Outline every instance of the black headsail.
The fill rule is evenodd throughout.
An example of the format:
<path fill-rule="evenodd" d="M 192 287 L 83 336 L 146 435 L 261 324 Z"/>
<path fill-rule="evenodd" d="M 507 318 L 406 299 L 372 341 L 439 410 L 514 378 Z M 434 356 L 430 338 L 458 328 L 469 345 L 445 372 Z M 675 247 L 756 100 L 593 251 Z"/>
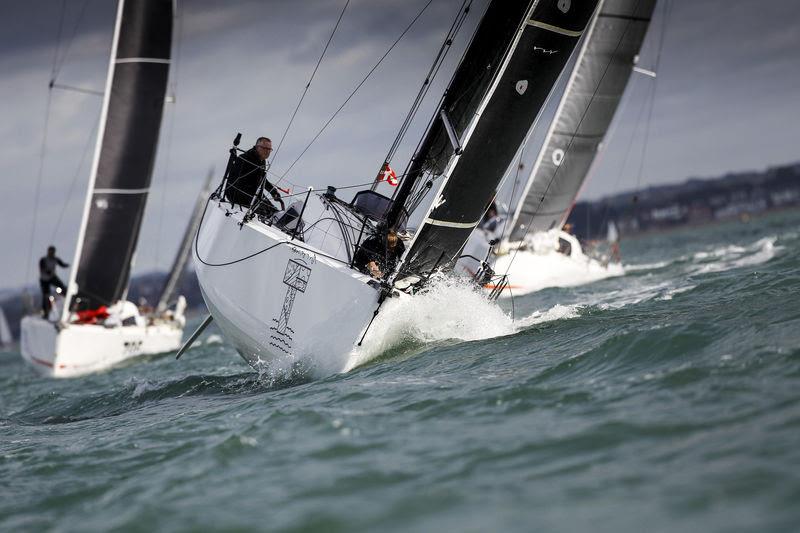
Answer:
<path fill-rule="evenodd" d="M 454 264 L 469 235 L 480 220 L 504 173 L 537 117 L 595 10 L 597 0 L 576 1 L 562 0 L 495 0 L 489 6 L 446 92 L 441 106 L 409 168 L 395 203 L 395 209 L 403 204 L 414 186 L 424 179 L 441 175 L 443 183 L 406 256 L 403 272 L 423 275 L 437 268 L 449 268 Z M 394 220 L 390 212 L 389 223 Z"/>
<path fill-rule="evenodd" d="M 511 221 L 511 240 L 522 240 L 526 234 L 561 227 L 566 220 L 581 186 L 587 176 L 621 99 L 648 28 L 656 0 L 602 0 L 597 17 L 587 31 L 576 63 L 555 116 Z"/>
<path fill-rule="evenodd" d="M 126 291 L 154 165 L 169 71 L 173 17 L 173 0 L 119 0 L 108 78 L 98 138 L 87 197 L 68 296 L 79 298 L 81 307 L 93 307 L 118 301 Z"/>

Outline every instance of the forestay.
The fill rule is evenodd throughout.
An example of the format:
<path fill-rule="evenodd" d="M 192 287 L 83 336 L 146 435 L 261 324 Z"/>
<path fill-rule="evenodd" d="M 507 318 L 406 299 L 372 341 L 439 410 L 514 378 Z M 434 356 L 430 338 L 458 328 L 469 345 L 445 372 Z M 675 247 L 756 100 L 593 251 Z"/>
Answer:
<path fill-rule="evenodd" d="M 134 255 L 153 170 L 169 70 L 173 16 L 173 0 L 120 0 L 98 138 L 76 255 L 67 301 L 74 297 L 78 299 L 81 307 L 90 308 L 103 304 L 109 305 L 123 297 L 128 284 L 131 264 Z"/>
<path fill-rule="evenodd" d="M 645 36 L 657 0 L 601 0 L 598 15 L 590 26 L 582 43 L 578 58 L 542 148 L 533 167 L 511 222 L 510 240 L 520 240 L 528 233 L 546 231 L 564 224 L 582 184 L 587 176 L 623 94 Z"/>
<path fill-rule="evenodd" d="M 402 204 L 413 183 L 428 176 L 442 176 L 442 184 L 407 254 L 403 271 L 419 275 L 429 273 L 437 267 L 446 269 L 452 267 L 469 235 L 480 220 L 504 173 L 535 120 L 594 12 L 597 1 L 571 2 L 567 0 L 503 1 L 496 0 L 490 4 L 446 92 L 436 117 L 412 162 L 395 205 Z"/>

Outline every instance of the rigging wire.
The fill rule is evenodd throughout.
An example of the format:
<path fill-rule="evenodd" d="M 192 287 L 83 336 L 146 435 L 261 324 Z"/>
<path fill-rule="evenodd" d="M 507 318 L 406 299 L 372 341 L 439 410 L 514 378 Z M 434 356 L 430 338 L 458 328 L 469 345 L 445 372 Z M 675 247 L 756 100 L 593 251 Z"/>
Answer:
<path fill-rule="evenodd" d="M 453 43 L 470 10 L 471 4 L 471 0 L 463 0 L 462 4 L 457 13 L 441 47 L 438 52 L 408 113 L 397 135 L 386 156 L 385 161 L 390 162 L 399 147 L 431 86 L 434 79 L 438 73 Z"/>
<path fill-rule="evenodd" d="M 87 155 L 95 139 L 95 133 L 99 125 L 99 118 L 100 112 L 99 110 L 97 116 L 94 121 L 94 125 L 87 137 L 87 140 L 81 155 L 78 166 L 72 178 L 65 200 L 62 205 L 61 210 L 53 231 L 51 238 L 51 242 L 55 242 L 59 230 L 68 204 L 70 200 L 78 177 L 80 176 L 83 165 Z"/>
<path fill-rule="evenodd" d="M 383 61 L 413 26 L 431 4 L 434 0 L 429 0 L 411 21 L 388 49 L 363 78 L 339 107 L 321 128 L 287 169 L 275 185 L 277 186 L 280 182 L 291 170 L 320 136 L 341 111 L 380 65 Z"/>
<path fill-rule="evenodd" d="M 79 87 L 65 84 L 53 83 L 51 88 L 80 93 L 89 95 L 100 96 L 104 96 L 105 92 L 101 91 Z"/>
<path fill-rule="evenodd" d="M 158 268 L 160 264 L 160 252 L 163 229 L 163 215 L 166 209 L 166 195 L 167 185 L 170 176 L 171 148 L 174 136 L 174 130 L 177 100 L 176 96 L 177 92 L 179 68 L 181 55 L 182 34 L 183 26 L 183 18 L 181 14 L 183 3 L 180 3 L 176 8 L 174 15 L 176 30 L 177 28 L 177 41 L 175 47 L 175 54 L 174 69 L 171 69 L 172 79 L 171 95 L 172 97 L 172 111 L 170 115 L 167 138 L 166 139 L 165 154 L 162 184 L 161 189 L 161 198 L 160 207 L 158 213 L 158 221 L 155 248 L 155 267 Z"/>
<path fill-rule="evenodd" d="M 524 166 L 522 162 L 525 149 L 529 139 L 524 142 L 520 152 L 520 155 L 517 162 L 514 181 L 509 201 L 509 205 L 515 205 L 515 200 L 516 191 L 519 184 L 519 176 L 520 172 Z M 502 228 L 500 234 L 500 240 L 501 242 L 506 239 L 506 231 L 509 230 L 509 237 L 510 239 L 509 217 L 507 213 L 502 222 Z M 496 202 L 497 193 L 493 202 Z M 486 214 L 487 208 L 483 216 Z M 498 186 L 498 193 L 500 189 Z"/>
<path fill-rule="evenodd" d="M 627 167 L 635 138 L 640 127 L 643 123 L 642 118 L 650 100 L 650 95 L 652 94 L 649 90 L 643 99 L 636 119 L 629 138 L 623 159 L 618 171 L 613 190 L 617 190 Z M 609 217 L 610 209 L 610 203 L 606 199 L 603 215 L 600 220 L 600 224 L 596 227 L 601 228 L 606 224 Z M 647 89 L 651 89 L 650 85 Z M 587 235 L 589 233 L 587 228 Z"/>
<path fill-rule="evenodd" d="M 52 78 L 53 82 L 58 77 L 70 50 L 72 44 L 75 38 L 89 0 L 85 0 L 82 4 L 74 25 L 72 31 L 71 35 L 67 43 L 63 54 L 57 62 L 53 69 Z"/>
<path fill-rule="evenodd" d="M 50 118 L 50 109 L 52 101 L 52 90 L 55 78 L 62 35 L 63 34 L 65 9 L 66 0 L 62 0 L 58 26 L 58 34 L 56 48 L 53 55 L 53 65 L 51 69 L 50 77 L 45 108 L 45 116 L 42 139 L 40 150 L 39 161 L 34 196 L 33 222 L 31 226 L 27 258 L 27 268 L 22 272 L 24 284 L 28 274 L 32 269 L 33 253 L 33 243 L 36 233 L 38 219 L 40 192 L 46 154 L 47 140 Z"/>
<path fill-rule="evenodd" d="M 636 190 L 639 190 L 645 163 L 647 156 L 647 152 L 652 122 L 652 116 L 655 105 L 656 96 L 659 77 L 658 76 L 653 80 L 651 101 L 646 122 L 645 135 L 643 142 L 642 152 L 637 179 Z M 671 4 L 669 0 L 665 0 L 662 27 L 654 68 L 655 72 L 659 72 L 660 62 L 667 27 L 667 23 L 671 12 Z"/>
<path fill-rule="evenodd" d="M 274 164 L 281 147 L 290 129 L 302 103 L 305 97 L 329 47 L 350 2 L 350 0 L 347 0 L 337 20 L 325 46 L 319 58 L 307 83 L 297 104 L 285 129 L 281 137 L 272 159 L 272 163 Z"/>

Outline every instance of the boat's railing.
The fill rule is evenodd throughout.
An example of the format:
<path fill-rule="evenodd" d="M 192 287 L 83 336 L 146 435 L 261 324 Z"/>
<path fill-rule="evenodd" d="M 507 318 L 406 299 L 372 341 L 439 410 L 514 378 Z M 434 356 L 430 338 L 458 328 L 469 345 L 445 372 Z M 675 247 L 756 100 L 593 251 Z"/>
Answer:
<path fill-rule="evenodd" d="M 356 227 L 332 216 L 324 216 L 304 228 L 303 232 L 304 242 L 312 245 L 319 249 L 328 253 L 348 264 L 351 264 L 354 251 L 350 245 L 353 241 L 350 237 L 358 231 Z"/>
<path fill-rule="evenodd" d="M 365 207 L 354 200 L 348 204 L 335 196 L 336 189 L 332 187 L 319 196 L 330 216 L 324 216 L 307 225 L 303 220 L 313 189 L 308 187 L 300 212 L 292 212 L 292 207 L 273 213 L 258 208 L 262 205 L 259 199 L 263 190 L 263 181 L 250 206 L 240 205 L 245 214 L 239 225 L 245 225 L 252 220 L 256 219 L 289 235 L 290 240 L 298 240 L 311 244 L 353 268 L 356 254 L 361 245 L 366 239 L 379 232 L 386 230 L 385 223 L 380 214 L 364 211 Z M 211 200 L 216 201 L 222 204 L 230 201 L 227 196 L 228 191 L 237 190 L 236 184 L 230 182 L 231 173 L 240 152 L 244 152 L 238 147 L 242 134 L 237 134 L 229 151 L 229 158 L 220 183 L 211 196 Z M 378 195 L 372 191 L 361 191 L 362 194 Z M 391 199 L 386 198 L 387 202 L 391 205 Z M 335 242 L 332 246 L 329 241 Z"/>
<path fill-rule="evenodd" d="M 366 239 L 382 230 L 382 221 L 366 215 L 360 212 L 350 203 L 346 203 L 336 197 L 332 189 L 320 196 L 332 214 L 337 223 L 344 242 L 344 246 L 347 252 L 348 262 L 351 268 L 355 268 L 354 261 L 359 248 Z"/>

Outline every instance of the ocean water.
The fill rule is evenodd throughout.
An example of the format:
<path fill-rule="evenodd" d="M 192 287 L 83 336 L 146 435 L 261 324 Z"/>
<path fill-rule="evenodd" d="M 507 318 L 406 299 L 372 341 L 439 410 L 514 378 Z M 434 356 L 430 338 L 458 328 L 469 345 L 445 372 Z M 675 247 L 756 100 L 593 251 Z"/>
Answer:
<path fill-rule="evenodd" d="M 800 212 L 787 212 L 751 220 L 641 237 L 622 243 L 627 275 L 579 287 L 541 291 L 496 308 L 462 288 L 443 286 L 410 309 L 391 309 L 376 325 L 380 340 L 366 344 L 351 372 L 326 377 L 308 373 L 260 375 L 250 370 L 215 331 L 177 362 L 170 356 L 156 357 L 102 374 L 73 380 L 48 380 L 35 376 L 14 353 L 0 354 L 0 531 L 282 530 L 287 531 L 799 531 L 800 509 Z"/>

